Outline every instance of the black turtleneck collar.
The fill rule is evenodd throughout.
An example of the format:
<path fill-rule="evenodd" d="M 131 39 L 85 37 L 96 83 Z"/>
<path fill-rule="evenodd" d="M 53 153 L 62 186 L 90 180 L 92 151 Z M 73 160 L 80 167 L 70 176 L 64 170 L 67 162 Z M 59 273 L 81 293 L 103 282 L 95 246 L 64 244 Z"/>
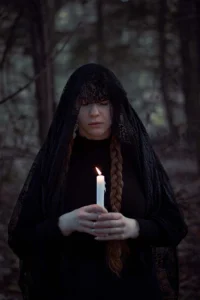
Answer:
<path fill-rule="evenodd" d="M 107 138 L 100 140 L 89 139 L 83 136 L 81 136 L 78 132 L 77 135 L 75 139 L 75 146 L 79 148 L 80 149 L 86 149 L 91 150 L 97 148 L 105 148 L 109 146 L 110 145 L 111 137 L 110 135 L 108 138 Z"/>

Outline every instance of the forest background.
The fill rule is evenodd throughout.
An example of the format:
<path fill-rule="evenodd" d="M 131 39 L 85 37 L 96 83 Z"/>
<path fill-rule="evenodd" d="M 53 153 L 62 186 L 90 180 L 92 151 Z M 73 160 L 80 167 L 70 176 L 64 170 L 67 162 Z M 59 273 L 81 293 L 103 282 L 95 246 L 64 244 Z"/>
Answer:
<path fill-rule="evenodd" d="M 21 188 L 35 156 L 47 133 L 63 88 L 71 73 L 80 65 L 90 62 L 100 63 L 113 70 L 126 89 L 129 99 L 145 125 L 154 147 L 170 177 L 180 206 L 183 210 L 189 229 L 188 235 L 178 246 L 180 269 L 180 300 L 200 300 L 199 284 L 200 280 L 200 159 L 200 1 L 196 0 L 82 0 L 9 0 L 0 0 L 0 7 L 0 300 L 20 300 L 21 296 L 17 285 L 18 275 L 18 260 L 7 245 L 7 224 Z"/>

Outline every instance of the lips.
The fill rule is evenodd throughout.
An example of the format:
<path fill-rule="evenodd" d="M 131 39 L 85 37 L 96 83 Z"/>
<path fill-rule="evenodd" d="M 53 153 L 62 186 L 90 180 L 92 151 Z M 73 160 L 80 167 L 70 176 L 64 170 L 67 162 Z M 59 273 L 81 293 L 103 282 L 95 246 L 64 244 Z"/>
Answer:
<path fill-rule="evenodd" d="M 96 125 L 101 125 L 103 123 L 94 122 L 93 123 L 89 123 L 89 125 L 95 126 Z"/>

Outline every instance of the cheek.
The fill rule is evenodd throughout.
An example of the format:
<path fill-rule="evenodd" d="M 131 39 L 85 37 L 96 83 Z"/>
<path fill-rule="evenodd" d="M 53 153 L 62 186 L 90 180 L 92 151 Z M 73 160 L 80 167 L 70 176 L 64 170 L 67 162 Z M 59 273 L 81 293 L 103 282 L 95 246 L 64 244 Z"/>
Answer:
<path fill-rule="evenodd" d="M 83 125 L 87 123 L 87 114 L 85 110 L 81 109 L 80 109 L 78 117 L 78 121 L 79 125 L 85 126 Z"/>

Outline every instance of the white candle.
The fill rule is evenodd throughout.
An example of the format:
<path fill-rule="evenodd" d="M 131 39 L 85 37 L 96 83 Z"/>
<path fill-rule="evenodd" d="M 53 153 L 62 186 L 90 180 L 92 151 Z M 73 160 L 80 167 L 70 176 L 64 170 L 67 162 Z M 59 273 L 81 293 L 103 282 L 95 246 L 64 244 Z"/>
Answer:
<path fill-rule="evenodd" d="M 102 174 L 101 176 L 101 171 L 97 168 L 96 168 L 98 175 L 96 181 L 97 185 L 95 186 L 97 186 L 96 191 L 97 200 L 97 204 L 103 207 L 104 207 L 104 201 L 105 185 L 105 178 Z"/>

